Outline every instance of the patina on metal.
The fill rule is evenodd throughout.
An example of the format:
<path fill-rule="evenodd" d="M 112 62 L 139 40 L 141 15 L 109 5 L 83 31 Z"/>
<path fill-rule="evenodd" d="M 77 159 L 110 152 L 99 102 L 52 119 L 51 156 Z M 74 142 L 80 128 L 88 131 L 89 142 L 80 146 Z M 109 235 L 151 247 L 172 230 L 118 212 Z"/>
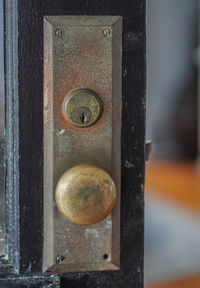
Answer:
<path fill-rule="evenodd" d="M 71 92 L 69 96 L 66 97 L 63 107 L 66 118 L 72 125 L 80 127 L 86 127 L 90 126 L 96 122 L 100 117 L 102 113 L 103 107 L 102 102 L 96 93 L 90 89 L 81 88 Z"/>
<path fill-rule="evenodd" d="M 121 59 L 122 43 L 122 16 L 46 16 L 44 20 L 44 237 L 43 270 L 56 273 L 61 272 L 101 270 L 118 270 L 120 265 L 120 192 L 121 186 L 120 182 L 121 170 L 121 107 L 122 89 L 121 76 L 122 63 Z M 73 167 L 82 164 L 95 166 L 105 171 L 112 177 L 116 187 L 116 202 L 112 211 L 103 221 L 90 225 L 77 225 L 72 223 L 61 214 L 55 201 L 55 192 L 57 183 L 64 173 Z M 74 92 L 84 88 L 89 90 L 85 99 L 92 99 L 92 106 L 86 102 L 82 103 L 79 99 L 77 105 L 71 106 L 70 111 L 75 111 L 68 118 L 66 113 L 67 101 Z M 93 105 L 97 108 L 97 113 L 93 113 Z M 105 32 L 108 28 L 109 33 Z"/>
<path fill-rule="evenodd" d="M 116 201 L 116 190 L 115 185 L 112 179 L 108 173 L 101 169 L 97 167 L 90 165 L 79 165 L 70 169 L 62 175 L 57 184 L 56 189 L 55 199 L 59 210 L 61 214 L 71 222 L 80 225 L 90 225 L 102 221 L 105 217 L 109 215 L 113 208 Z"/>

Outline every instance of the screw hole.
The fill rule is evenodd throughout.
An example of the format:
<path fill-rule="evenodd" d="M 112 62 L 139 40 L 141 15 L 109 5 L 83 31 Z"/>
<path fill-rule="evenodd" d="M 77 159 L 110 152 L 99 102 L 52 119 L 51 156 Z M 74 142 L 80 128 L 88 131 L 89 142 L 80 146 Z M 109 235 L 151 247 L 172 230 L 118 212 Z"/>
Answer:
<path fill-rule="evenodd" d="M 109 256 L 108 254 L 104 254 L 103 257 L 104 260 L 106 260 L 110 257 Z"/>

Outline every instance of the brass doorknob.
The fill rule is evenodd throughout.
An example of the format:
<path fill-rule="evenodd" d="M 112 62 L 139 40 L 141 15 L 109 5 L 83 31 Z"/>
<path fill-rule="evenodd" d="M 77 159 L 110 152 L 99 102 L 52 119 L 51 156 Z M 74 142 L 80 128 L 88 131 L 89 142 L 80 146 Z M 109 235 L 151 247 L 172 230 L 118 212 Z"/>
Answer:
<path fill-rule="evenodd" d="M 82 225 L 88 225 L 93 224 L 99 222 L 105 218 L 112 210 L 114 206 L 116 199 L 116 190 L 115 185 L 111 177 L 108 173 L 101 169 L 97 167 L 90 165 L 79 165 L 70 169 L 62 175 L 58 182 L 56 187 L 55 198 L 57 205 L 58 209 L 62 215 L 70 221 L 77 224 Z"/>

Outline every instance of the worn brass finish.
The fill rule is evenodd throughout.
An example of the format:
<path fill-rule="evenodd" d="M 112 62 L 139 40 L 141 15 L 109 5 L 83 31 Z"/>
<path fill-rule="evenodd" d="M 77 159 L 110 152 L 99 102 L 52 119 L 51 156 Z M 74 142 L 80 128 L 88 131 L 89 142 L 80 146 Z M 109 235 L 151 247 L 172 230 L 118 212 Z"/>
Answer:
<path fill-rule="evenodd" d="M 121 141 L 122 73 L 122 16 L 45 16 L 44 23 L 44 233 L 43 272 L 60 273 L 79 271 L 116 270 L 120 268 L 120 218 L 121 172 Z M 55 190 L 60 178 L 64 173 L 80 163 L 86 165 L 93 165 L 107 171 L 115 183 L 117 196 L 113 210 L 103 221 L 90 225 L 77 225 L 67 220 L 59 211 L 55 201 Z M 71 118 L 67 117 L 66 108 L 75 93 L 83 88 L 87 89 L 86 100 L 92 98 L 93 104 L 78 100 Z M 105 211 L 106 204 L 102 204 L 100 212 Z M 95 105 L 97 109 L 97 113 L 92 112 Z M 104 255 L 109 255 L 105 259 Z"/>
<path fill-rule="evenodd" d="M 108 215 L 109 215 L 114 206 L 116 199 L 116 190 L 115 185 L 112 179 L 107 172 L 101 169 L 94 166 L 88 165 L 80 165 L 72 168 L 63 174 L 57 184 L 55 197 L 58 209 L 64 217 L 68 219 L 71 222 L 81 225 L 88 225 L 100 222 L 102 220 Z"/>
<path fill-rule="evenodd" d="M 90 89 L 86 89 L 82 88 L 83 89 L 78 89 L 70 93 L 70 95 L 66 97 L 66 98 L 64 102 L 64 113 L 66 118 L 72 125 L 80 127 L 87 127 L 95 123 L 99 118 L 102 112 L 102 103 L 100 99 L 96 93 Z"/>

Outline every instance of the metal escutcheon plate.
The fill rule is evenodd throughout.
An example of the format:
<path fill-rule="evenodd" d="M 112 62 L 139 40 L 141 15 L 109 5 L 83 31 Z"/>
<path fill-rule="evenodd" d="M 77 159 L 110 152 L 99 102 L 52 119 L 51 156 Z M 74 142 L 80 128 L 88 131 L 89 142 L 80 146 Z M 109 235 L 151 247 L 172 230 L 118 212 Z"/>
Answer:
<path fill-rule="evenodd" d="M 120 263 L 120 228 L 121 150 L 121 119 L 122 63 L 121 59 L 122 43 L 122 16 L 46 16 L 44 20 L 44 249 L 43 268 L 44 272 L 59 273 L 74 271 L 109 270 L 119 269 Z M 112 211 L 107 217 L 103 218 L 107 212 L 102 216 L 103 220 L 97 223 L 82 226 L 72 223 L 60 213 L 55 197 L 56 186 L 63 174 L 71 168 L 80 164 L 96 166 L 109 174 L 115 183 L 116 191 L 116 202 Z M 104 210 L 109 210 L 112 204 Z M 104 209 L 103 204 L 98 204 Z"/>

